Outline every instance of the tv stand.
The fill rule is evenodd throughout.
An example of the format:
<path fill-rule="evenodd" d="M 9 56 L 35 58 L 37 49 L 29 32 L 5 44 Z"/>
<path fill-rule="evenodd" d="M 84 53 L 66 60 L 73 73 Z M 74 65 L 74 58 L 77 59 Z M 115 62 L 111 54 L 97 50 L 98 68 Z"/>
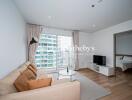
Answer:
<path fill-rule="evenodd" d="M 104 66 L 93 64 L 92 63 L 90 69 L 101 74 L 105 75 L 106 76 L 110 76 L 114 75 L 114 67 Z"/>

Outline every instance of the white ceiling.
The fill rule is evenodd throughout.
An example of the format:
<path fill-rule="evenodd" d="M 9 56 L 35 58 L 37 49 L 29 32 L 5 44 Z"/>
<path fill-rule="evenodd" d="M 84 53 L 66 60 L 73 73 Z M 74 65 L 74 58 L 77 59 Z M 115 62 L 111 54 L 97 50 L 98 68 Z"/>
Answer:
<path fill-rule="evenodd" d="M 132 0 L 15 0 L 15 2 L 22 13 L 25 19 L 28 23 L 37 24 L 43 25 L 51 27 L 66 29 L 71 30 L 78 30 L 88 32 L 93 32 L 112 26 L 128 20 L 132 19 Z M 90 5 L 95 4 L 95 6 L 93 9 Z"/>

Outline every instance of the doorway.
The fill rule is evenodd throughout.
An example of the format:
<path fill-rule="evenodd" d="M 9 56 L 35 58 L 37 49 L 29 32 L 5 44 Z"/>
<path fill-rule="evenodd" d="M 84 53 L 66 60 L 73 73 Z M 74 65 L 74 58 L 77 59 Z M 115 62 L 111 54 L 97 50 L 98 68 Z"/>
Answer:
<path fill-rule="evenodd" d="M 114 60 L 115 72 L 115 76 L 117 71 L 115 70 L 119 69 L 124 72 L 125 71 L 132 68 L 132 31 L 124 31 L 126 32 L 117 33 L 113 35 L 114 45 Z"/>

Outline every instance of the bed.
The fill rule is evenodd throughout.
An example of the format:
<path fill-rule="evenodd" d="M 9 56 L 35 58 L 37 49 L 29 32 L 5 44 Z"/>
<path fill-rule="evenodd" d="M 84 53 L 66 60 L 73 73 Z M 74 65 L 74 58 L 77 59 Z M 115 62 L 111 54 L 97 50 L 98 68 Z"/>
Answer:
<path fill-rule="evenodd" d="M 122 71 L 124 71 L 130 68 L 132 68 L 132 57 L 123 56 L 125 57 L 121 56 L 117 56 L 116 59 L 116 67 L 118 67 L 122 69 Z"/>

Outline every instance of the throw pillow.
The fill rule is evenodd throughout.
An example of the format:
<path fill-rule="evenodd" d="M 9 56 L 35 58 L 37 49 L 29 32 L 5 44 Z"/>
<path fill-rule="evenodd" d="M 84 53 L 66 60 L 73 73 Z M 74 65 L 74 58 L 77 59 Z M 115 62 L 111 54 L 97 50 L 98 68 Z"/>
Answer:
<path fill-rule="evenodd" d="M 37 70 L 36 66 L 32 63 L 28 65 L 31 66 L 34 70 L 38 71 Z"/>
<path fill-rule="evenodd" d="M 21 73 L 16 80 L 15 79 L 14 85 L 16 88 L 18 92 L 24 91 L 28 90 L 27 81 L 34 79 L 36 79 L 36 77 L 32 71 L 28 69 L 27 69 Z"/>
<path fill-rule="evenodd" d="M 36 77 L 37 75 L 37 70 L 36 70 L 31 66 L 29 65 L 27 68 L 33 72 Z"/>
<path fill-rule="evenodd" d="M 15 79 L 14 86 L 15 86 L 17 91 L 19 92 L 28 90 L 28 87 L 26 82 L 28 81 L 28 76 L 27 78 L 26 74 L 21 74 L 21 76 L 20 74 L 16 80 Z"/>
<path fill-rule="evenodd" d="M 28 87 L 30 90 L 39 88 L 44 87 L 51 86 L 52 80 L 52 78 L 42 78 L 44 79 L 33 80 L 29 80 L 27 83 Z"/>

